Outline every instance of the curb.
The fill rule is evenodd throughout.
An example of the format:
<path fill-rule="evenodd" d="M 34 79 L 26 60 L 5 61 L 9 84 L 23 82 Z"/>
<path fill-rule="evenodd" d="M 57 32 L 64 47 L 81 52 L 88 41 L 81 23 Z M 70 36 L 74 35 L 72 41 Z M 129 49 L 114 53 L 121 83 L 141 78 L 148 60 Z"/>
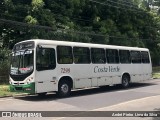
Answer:
<path fill-rule="evenodd" d="M 14 97 L 23 96 L 27 96 L 28 94 L 23 93 L 21 94 L 9 95 L 4 96 L 0 96 L 0 98 L 1 98 Z"/>

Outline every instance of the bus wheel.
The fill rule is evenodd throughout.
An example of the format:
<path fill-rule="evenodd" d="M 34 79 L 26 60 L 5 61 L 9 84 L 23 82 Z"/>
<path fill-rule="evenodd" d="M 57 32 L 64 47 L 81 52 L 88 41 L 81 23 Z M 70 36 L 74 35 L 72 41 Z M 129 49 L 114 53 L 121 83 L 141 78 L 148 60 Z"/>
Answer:
<path fill-rule="evenodd" d="M 61 81 L 60 82 L 58 88 L 58 96 L 61 97 L 66 97 L 70 95 L 71 91 L 71 87 L 68 81 L 64 80 L 63 80 Z"/>
<path fill-rule="evenodd" d="M 126 74 L 122 76 L 122 87 L 125 88 L 129 87 L 130 82 L 130 78 L 129 75 Z"/>

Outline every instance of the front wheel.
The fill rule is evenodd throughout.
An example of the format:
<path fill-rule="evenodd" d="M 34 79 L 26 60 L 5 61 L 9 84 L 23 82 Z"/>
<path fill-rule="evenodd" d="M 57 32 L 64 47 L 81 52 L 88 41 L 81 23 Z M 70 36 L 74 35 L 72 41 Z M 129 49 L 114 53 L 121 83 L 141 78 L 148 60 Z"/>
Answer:
<path fill-rule="evenodd" d="M 122 78 L 122 87 L 124 88 L 128 88 L 130 84 L 130 77 L 127 75 L 123 75 Z"/>
<path fill-rule="evenodd" d="M 70 95 L 71 91 L 71 87 L 68 81 L 64 80 L 63 80 L 61 81 L 60 82 L 58 88 L 58 96 L 61 97 L 66 97 Z"/>

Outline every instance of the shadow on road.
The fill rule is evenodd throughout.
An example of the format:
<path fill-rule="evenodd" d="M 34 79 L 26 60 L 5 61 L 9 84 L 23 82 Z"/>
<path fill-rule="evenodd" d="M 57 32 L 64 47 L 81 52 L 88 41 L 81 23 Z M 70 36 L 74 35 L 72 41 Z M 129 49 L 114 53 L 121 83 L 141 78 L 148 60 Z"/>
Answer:
<path fill-rule="evenodd" d="M 70 96 L 66 98 L 60 98 L 54 93 L 50 93 L 45 96 L 41 96 L 41 97 L 37 95 L 33 95 L 21 96 L 15 96 L 15 99 L 19 99 L 29 101 L 49 101 L 61 99 L 65 99 L 74 97 L 78 97 L 90 95 L 101 93 L 112 92 L 123 90 L 129 90 L 133 89 L 146 87 L 149 86 L 157 85 L 158 84 L 150 83 L 135 83 L 131 84 L 129 88 L 125 89 L 123 89 L 120 85 L 112 86 L 106 86 L 89 89 L 86 89 L 74 91 L 72 91 Z"/>

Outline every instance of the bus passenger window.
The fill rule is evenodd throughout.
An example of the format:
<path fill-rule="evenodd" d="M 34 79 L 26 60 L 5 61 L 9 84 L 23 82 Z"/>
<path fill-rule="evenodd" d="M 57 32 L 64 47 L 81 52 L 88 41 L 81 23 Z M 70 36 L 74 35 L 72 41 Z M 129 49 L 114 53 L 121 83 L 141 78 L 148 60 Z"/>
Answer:
<path fill-rule="evenodd" d="M 59 64 L 72 64 L 73 62 L 72 51 L 72 47 L 68 46 L 57 46 L 57 60 Z"/>
<path fill-rule="evenodd" d="M 148 52 L 144 51 L 142 51 L 141 54 L 142 58 L 142 62 L 145 63 L 150 63 L 149 54 Z"/>
<path fill-rule="evenodd" d="M 101 48 L 91 48 L 91 53 L 92 63 L 96 63 L 101 64 L 106 62 L 105 55 L 105 50 Z"/>
<path fill-rule="evenodd" d="M 123 63 L 128 63 L 126 64 L 131 63 L 130 54 L 129 50 L 119 50 L 120 62 Z"/>
<path fill-rule="evenodd" d="M 75 47 L 73 48 L 74 58 L 74 63 L 81 64 L 86 64 L 91 62 L 90 59 L 90 52 L 89 48 L 85 47 Z"/>
<path fill-rule="evenodd" d="M 130 52 L 131 56 L 132 63 L 141 63 L 141 56 L 140 51 L 132 51 Z"/>
<path fill-rule="evenodd" d="M 119 63 L 119 59 L 118 50 L 114 49 L 106 49 L 106 54 L 107 62 L 112 64 Z"/>
<path fill-rule="evenodd" d="M 55 50 L 52 48 L 39 48 L 41 49 L 37 49 L 36 60 L 36 67 L 37 71 L 46 70 L 54 69 L 56 66 L 55 54 Z"/>

